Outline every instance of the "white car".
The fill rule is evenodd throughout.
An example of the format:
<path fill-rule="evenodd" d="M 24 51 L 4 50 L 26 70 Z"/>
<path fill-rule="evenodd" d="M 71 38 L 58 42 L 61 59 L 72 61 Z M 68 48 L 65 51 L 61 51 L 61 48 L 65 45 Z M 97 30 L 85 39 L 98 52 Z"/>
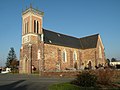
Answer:
<path fill-rule="evenodd" d="M 11 72 L 11 68 L 6 68 L 6 71 L 1 71 L 2 74 L 5 74 Z"/>

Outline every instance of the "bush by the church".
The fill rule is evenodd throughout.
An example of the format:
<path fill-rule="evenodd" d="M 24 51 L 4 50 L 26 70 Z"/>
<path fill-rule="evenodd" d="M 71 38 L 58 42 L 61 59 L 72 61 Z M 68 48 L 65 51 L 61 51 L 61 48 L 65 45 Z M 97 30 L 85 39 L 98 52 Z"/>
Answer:
<path fill-rule="evenodd" d="M 112 83 L 113 81 L 114 76 L 115 78 L 115 70 L 109 69 L 101 69 L 97 71 L 96 70 L 96 74 L 98 78 L 97 83 L 104 85 L 108 85 Z M 117 74 L 116 73 L 116 75 L 117 75 Z"/>
<path fill-rule="evenodd" d="M 77 76 L 77 78 L 70 83 L 72 84 L 83 87 L 94 87 L 96 85 L 97 81 L 97 76 L 87 71 L 83 72 Z"/>

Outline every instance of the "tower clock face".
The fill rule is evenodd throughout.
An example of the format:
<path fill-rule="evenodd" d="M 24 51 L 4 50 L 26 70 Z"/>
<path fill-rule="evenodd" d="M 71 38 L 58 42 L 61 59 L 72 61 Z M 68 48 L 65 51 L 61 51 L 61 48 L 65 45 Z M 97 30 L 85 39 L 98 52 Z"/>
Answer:
<path fill-rule="evenodd" d="M 25 36 L 23 39 L 23 43 L 25 43 L 29 42 L 29 36 Z"/>

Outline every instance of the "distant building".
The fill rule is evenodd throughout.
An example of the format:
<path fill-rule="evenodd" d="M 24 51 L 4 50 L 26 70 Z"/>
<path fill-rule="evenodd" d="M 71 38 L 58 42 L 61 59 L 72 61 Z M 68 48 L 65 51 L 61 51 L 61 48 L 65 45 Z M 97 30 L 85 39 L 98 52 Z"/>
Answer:
<path fill-rule="evenodd" d="M 110 65 L 116 66 L 114 65 L 120 65 L 120 61 L 116 61 L 114 62 L 110 62 Z"/>
<path fill-rule="evenodd" d="M 95 66 L 102 65 L 104 66 L 105 65 L 105 61 L 104 46 L 101 39 L 100 35 L 98 34 L 93 35 L 80 38 L 78 38 L 71 36 L 48 30 L 44 29 L 43 26 L 43 12 L 40 11 L 31 7 L 22 12 L 22 45 L 20 51 L 20 65 L 19 72 L 22 73 L 28 73 L 30 74 L 35 70 L 39 72 L 40 71 L 55 71 L 74 70 L 80 70 L 82 67 L 82 69 L 86 67 L 91 69 L 95 69 Z M 79 32 L 78 33 L 82 32 L 82 30 Z"/>
<path fill-rule="evenodd" d="M 120 69 L 120 61 L 113 61 L 115 62 L 110 62 L 110 65 L 115 67 L 116 69 Z"/>

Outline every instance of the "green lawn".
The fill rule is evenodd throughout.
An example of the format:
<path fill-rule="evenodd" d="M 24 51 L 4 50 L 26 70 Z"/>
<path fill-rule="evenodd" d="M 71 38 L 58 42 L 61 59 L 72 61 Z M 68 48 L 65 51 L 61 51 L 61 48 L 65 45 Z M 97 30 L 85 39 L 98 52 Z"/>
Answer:
<path fill-rule="evenodd" d="M 59 84 L 54 84 L 48 87 L 50 88 L 47 90 L 105 90 L 103 89 L 108 90 L 120 90 L 120 88 L 116 87 L 108 86 L 104 86 L 90 87 L 81 87 L 68 83 L 63 83 Z"/>
<path fill-rule="evenodd" d="M 50 88 L 47 90 L 99 90 L 97 88 L 91 87 L 87 88 L 89 87 L 81 87 L 67 83 L 63 83 L 59 84 L 55 84 L 48 87 Z"/>

